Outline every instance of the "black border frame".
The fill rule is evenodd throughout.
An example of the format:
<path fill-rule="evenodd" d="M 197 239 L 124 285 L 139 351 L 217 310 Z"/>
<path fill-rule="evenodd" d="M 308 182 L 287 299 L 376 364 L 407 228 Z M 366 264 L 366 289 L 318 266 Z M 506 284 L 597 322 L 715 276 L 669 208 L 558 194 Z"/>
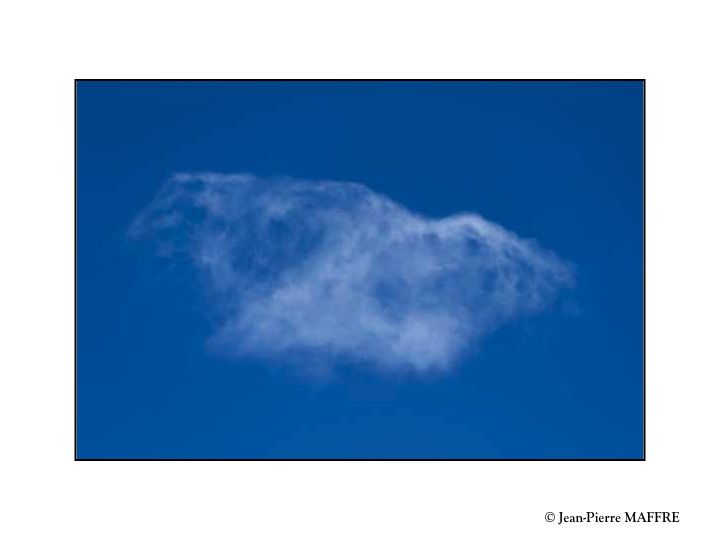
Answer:
<path fill-rule="evenodd" d="M 73 370 L 74 392 L 74 428 L 73 447 L 74 461 L 264 461 L 288 462 L 293 461 L 438 461 L 486 461 L 490 462 L 517 461 L 543 462 L 548 461 L 573 462 L 618 461 L 643 462 L 647 460 L 646 405 L 646 141 L 647 137 L 646 122 L 646 88 L 647 82 L 645 78 L 604 78 L 512 79 L 508 78 L 494 79 L 355 79 L 351 78 L 343 79 L 258 79 L 254 78 L 244 79 L 182 79 L 130 78 L 126 79 L 104 78 L 75 78 L 74 82 L 73 105 L 74 131 L 74 262 L 74 357 Z M 643 315 L 642 329 L 643 357 L 643 378 L 642 397 L 643 419 L 643 449 L 641 458 L 396 458 L 79 458 L 77 452 L 77 208 L 77 87 L 80 82 L 641 82 L 643 101 L 642 107 L 643 137 L 643 195 L 642 212 L 643 234 L 642 250 L 643 282 L 642 293 Z"/>

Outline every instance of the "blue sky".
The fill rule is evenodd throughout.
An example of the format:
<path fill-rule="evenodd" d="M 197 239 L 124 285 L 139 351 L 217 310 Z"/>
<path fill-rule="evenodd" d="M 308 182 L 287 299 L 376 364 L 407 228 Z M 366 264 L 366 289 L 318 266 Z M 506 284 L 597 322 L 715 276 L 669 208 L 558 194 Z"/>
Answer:
<path fill-rule="evenodd" d="M 77 237 L 78 299 L 77 382 L 78 458 L 636 458 L 642 456 L 642 88 L 641 82 L 79 82 L 77 91 Z M 320 326 L 316 312 L 339 313 L 345 297 L 304 313 L 308 303 L 281 304 L 281 309 L 256 311 L 242 332 L 219 332 L 229 322 L 237 328 L 237 309 L 258 304 L 236 294 L 235 272 L 226 281 L 210 280 L 181 232 L 173 231 L 171 254 L 158 249 L 158 236 L 127 234 L 179 172 L 197 176 L 201 170 L 222 174 L 248 173 L 259 184 L 277 186 L 278 177 L 313 193 L 321 180 L 359 182 L 370 198 L 392 201 L 391 217 L 404 209 L 434 228 L 441 219 L 461 213 L 477 214 L 522 238 L 535 239 L 529 266 L 537 271 L 549 250 L 573 275 L 573 284 L 553 282 L 542 309 L 530 309 L 525 296 L 516 301 L 510 316 L 494 317 L 486 329 L 466 322 L 487 318 L 487 302 L 460 318 L 453 284 L 443 306 L 444 321 L 460 322 L 466 337 L 434 352 L 426 348 L 457 335 L 456 326 L 420 325 L 406 349 L 397 349 L 389 337 L 354 339 L 365 323 L 347 314 L 342 328 L 322 335 L 332 350 L 308 346 L 308 332 Z M 284 334 L 258 334 L 282 312 L 301 313 Z M 427 358 L 433 369 L 377 369 L 402 357 Z M 248 223 L 232 217 L 210 223 L 232 238 Z M 478 268 L 465 259 L 448 281 L 455 284 Z M 385 275 L 399 275 L 398 263 L 373 263 Z M 301 250 L 282 260 L 286 266 L 304 255 Z M 503 234 L 491 236 L 506 245 L 513 240 Z M 414 338 L 432 331 L 433 338 L 425 343 Z M 356 348 L 363 359 L 344 361 Z M 440 253 L 457 254 L 455 242 Z M 309 358 L 323 369 L 306 369 Z M 327 205 L 346 212 L 333 198 Z"/>

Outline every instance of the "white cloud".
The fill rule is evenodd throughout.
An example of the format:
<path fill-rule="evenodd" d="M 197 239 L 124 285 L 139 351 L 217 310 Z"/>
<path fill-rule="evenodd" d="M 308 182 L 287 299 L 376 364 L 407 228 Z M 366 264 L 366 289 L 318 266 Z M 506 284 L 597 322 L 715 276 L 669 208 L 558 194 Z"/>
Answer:
<path fill-rule="evenodd" d="M 384 369 L 409 368 L 420 371 L 448 368 L 473 343 L 508 319 L 549 307 L 558 290 L 572 283 L 568 265 L 547 251 L 474 214 L 462 214 L 434 220 L 411 212 L 392 200 L 357 183 L 284 179 L 264 179 L 245 174 L 187 173 L 171 177 L 148 208 L 131 224 L 131 236 L 153 236 L 163 256 L 187 256 L 202 272 L 223 321 L 210 342 L 233 355 L 292 360 L 323 370 L 338 361 L 362 361 Z"/>

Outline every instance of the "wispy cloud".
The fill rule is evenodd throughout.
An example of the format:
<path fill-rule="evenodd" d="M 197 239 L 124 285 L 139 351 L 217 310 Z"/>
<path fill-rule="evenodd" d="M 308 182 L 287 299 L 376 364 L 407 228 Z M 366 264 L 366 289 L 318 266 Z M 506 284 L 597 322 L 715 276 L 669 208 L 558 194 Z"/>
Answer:
<path fill-rule="evenodd" d="M 468 347 L 504 321 L 549 307 L 560 288 L 571 285 L 572 277 L 568 265 L 552 254 L 475 214 L 461 214 L 435 220 L 413 213 L 392 200 L 357 183 L 284 179 L 264 179 L 244 174 L 188 173 L 172 176 L 146 210 L 140 214 L 129 229 L 132 237 L 153 237 L 162 255 L 187 257 L 201 270 L 223 321 L 210 342 L 233 355 L 294 360 L 321 369 L 339 361 L 362 361 L 383 369 L 409 368 L 420 371 L 446 368 L 456 361 Z"/>

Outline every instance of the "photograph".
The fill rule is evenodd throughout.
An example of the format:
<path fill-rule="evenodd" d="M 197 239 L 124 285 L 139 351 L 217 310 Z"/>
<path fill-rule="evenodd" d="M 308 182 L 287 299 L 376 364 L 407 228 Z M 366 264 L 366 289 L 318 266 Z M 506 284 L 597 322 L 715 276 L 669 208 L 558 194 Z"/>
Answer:
<path fill-rule="evenodd" d="M 62 2 L 13 2 L 2 10 L 3 77 L 0 122 L 2 156 L 0 338 L 0 539 L 19 540 L 430 540 L 699 539 L 720 537 L 717 515 L 720 349 L 717 333 L 720 263 L 717 253 L 720 99 L 718 16 L 706 0 L 674 4 L 644 0 L 476 2 L 209 0 L 203 3 L 129 0 L 121 5 L 77 0 Z"/>
<path fill-rule="evenodd" d="M 79 79 L 75 81 L 76 310 L 75 396 L 75 459 L 81 460 L 645 460 L 645 312 L 644 295 L 645 81 L 641 79 L 354 79 L 219 80 L 215 79 Z"/>

